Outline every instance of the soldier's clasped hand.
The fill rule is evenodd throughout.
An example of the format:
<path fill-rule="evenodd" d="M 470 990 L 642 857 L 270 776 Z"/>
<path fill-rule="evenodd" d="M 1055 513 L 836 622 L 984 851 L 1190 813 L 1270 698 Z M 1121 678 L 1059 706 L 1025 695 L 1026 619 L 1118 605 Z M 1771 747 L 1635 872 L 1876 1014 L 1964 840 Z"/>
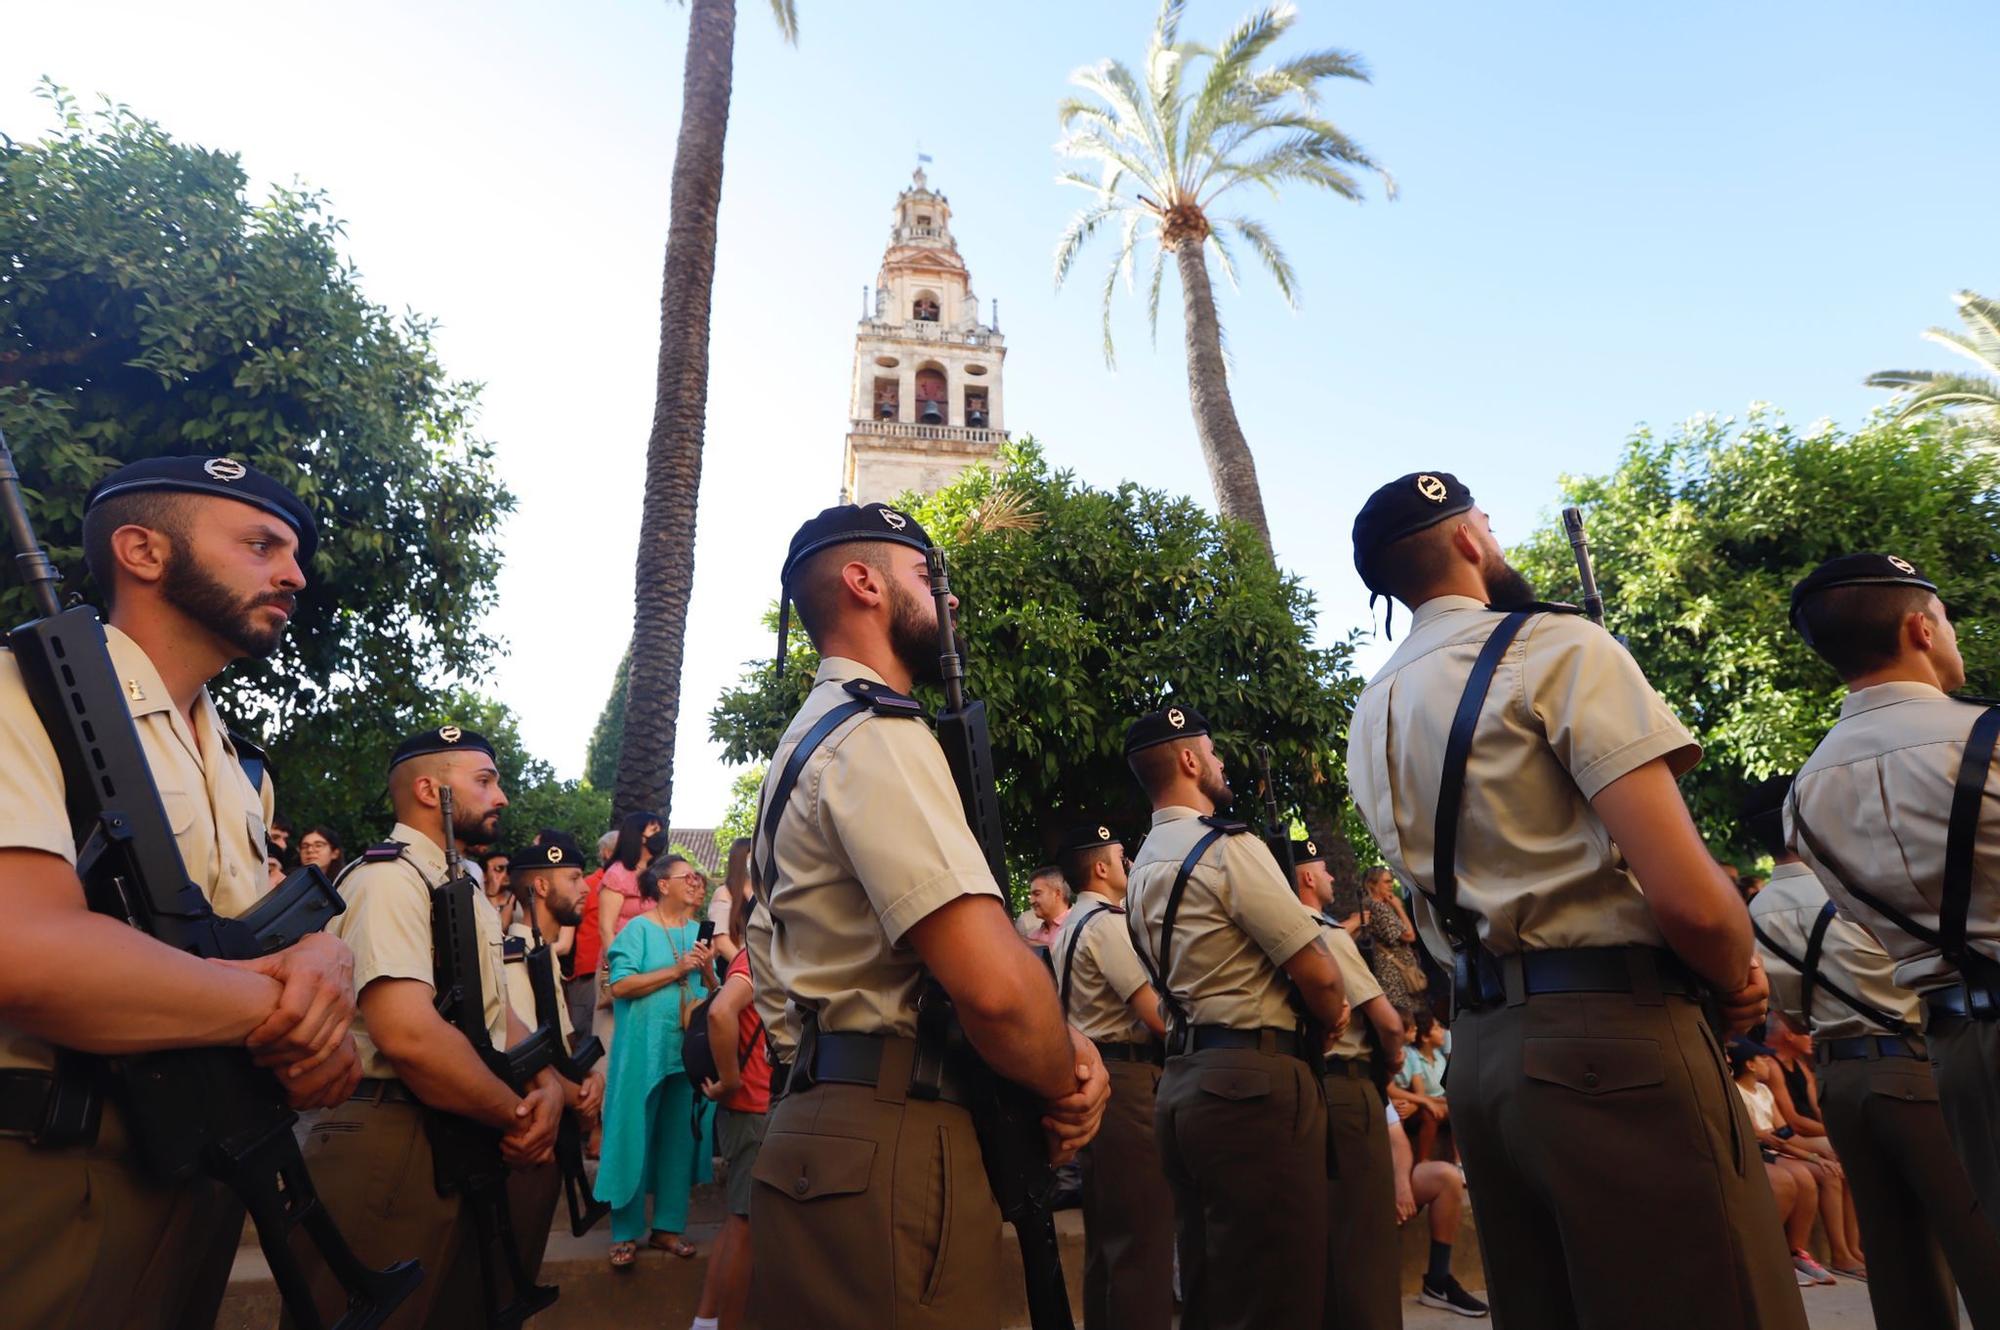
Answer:
<path fill-rule="evenodd" d="M 1051 1162 L 1057 1165 L 1068 1163 L 1096 1136 L 1110 1093 L 1109 1078 L 1101 1057 L 1093 1043 L 1073 1028 L 1068 1028 L 1074 1051 L 1078 1086 L 1072 1093 L 1046 1102 L 1047 1114 L 1041 1119 L 1050 1144 Z"/>
<path fill-rule="evenodd" d="M 1722 1016 L 1729 1031 L 1738 1034 L 1745 1033 L 1763 1022 L 1769 1010 L 1769 985 L 1761 960 L 1753 956 L 1746 982 L 1736 990 L 1720 995 L 1719 1002 Z"/>
<path fill-rule="evenodd" d="M 344 942 L 326 933 L 314 933 L 282 951 L 255 959 L 213 962 L 262 974 L 278 982 L 282 988 L 274 1010 L 244 1041 L 259 1065 L 278 1069 L 282 1081 L 304 1076 L 336 1053 L 347 1036 L 356 1009 L 352 953 Z"/>

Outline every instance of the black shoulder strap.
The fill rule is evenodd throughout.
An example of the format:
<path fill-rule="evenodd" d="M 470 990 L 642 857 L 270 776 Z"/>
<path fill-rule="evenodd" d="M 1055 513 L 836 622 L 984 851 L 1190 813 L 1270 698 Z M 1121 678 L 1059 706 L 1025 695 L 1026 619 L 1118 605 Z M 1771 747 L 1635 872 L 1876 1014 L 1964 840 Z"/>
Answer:
<path fill-rule="evenodd" d="M 1120 912 L 1112 904 L 1096 905 L 1078 920 L 1063 955 L 1060 989 L 1060 1006 L 1066 1021 L 1069 1016 L 1074 960 L 1076 950 L 1086 928 L 1098 915 L 1108 912 Z"/>
<path fill-rule="evenodd" d="M 1984 709 L 1971 727 L 1958 768 L 1948 826 L 1945 863 L 1940 902 L 1940 951 L 1947 961 L 1963 972 L 1966 955 L 1966 934 L 1976 847 L 1982 805 L 2000 726 L 2000 705 Z"/>
<path fill-rule="evenodd" d="M 1810 1027 L 1813 999 L 1816 988 L 1823 987 L 1838 1000 L 1866 1019 L 1886 1030 L 1910 1034 L 1908 1027 L 1895 1015 L 1853 995 L 1821 974 L 1818 964 L 1826 935 L 1837 909 L 1830 899 L 1825 904 L 1809 933 L 1806 952 L 1803 958 L 1795 957 L 1771 937 L 1752 915 L 1751 924 L 1757 941 L 1770 953 L 1802 975 L 1801 1012 Z"/>
<path fill-rule="evenodd" d="M 1247 825 L 1239 823 L 1211 824 L 1209 830 L 1200 837 L 1181 863 L 1169 893 L 1164 914 L 1156 978 L 1161 1001 L 1173 1008 L 1179 1008 L 1167 985 L 1170 975 L 1171 945 L 1178 910 L 1192 873 L 1213 844 L 1224 836 L 1248 830 Z"/>
<path fill-rule="evenodd" d="M 1503 617 L 1483 646 L 1466 681 L 1449 732 L 1435 812 L 1432 896 L 1447 931 L 1459 946 L 1468 949 L 1478 946 L 1477 921 L 1457 904 L 1456 846 L 1469 752 L 1482 709 L 1502 657 L 1534 610 L 1516 610 Z"/>
<path fill-rule="evenodd" d="M 879 684 L 857 678 L 842 686 L 851 698 L 829 710 L 796 744 L 761 814 L 762 831 L 767 848 L 761 870 L 752 877 L 768 906 L 769 893 L 777 878 L 775 846 L 777 830 L 797 782 L 814 752 L 833 732 L 850 719 L 865 712 L 883 715 L 923 718 L 922 708 L 915 700 Z"/>
<path fill-rule="evenodd" d="M 1788 796 L 1794 832 L 1820 862 L 1819 867 L 1832 877 L 1834 882 L 1869 908 L 1908 935 L 1928 945 L 1941 946 L 1941 934 L 1923 925 L 1868 890 L 1859 886 L 1855 877 L 1820 841 L 1803 818 L 1798 803 L 1796 780 Z"/>

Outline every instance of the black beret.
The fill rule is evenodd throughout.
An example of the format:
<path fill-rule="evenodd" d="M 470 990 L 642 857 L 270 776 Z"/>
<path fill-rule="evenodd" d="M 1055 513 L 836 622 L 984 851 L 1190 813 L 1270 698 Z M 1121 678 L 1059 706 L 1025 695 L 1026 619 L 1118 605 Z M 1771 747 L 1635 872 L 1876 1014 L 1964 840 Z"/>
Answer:
<path fill-rule="evenodd" d="M 1860 585 L 1909 586 L 1937 592 L 1937 586 L 1922 575 L 1915 565 L 1899 556 L 1875 553 L 1855 553 L 1825 560 L 1793 588 L 1790 600 L 1789 618 L 1793 627 L 1805 634 L 1800 615 L 1804 601 L 1812 595 L 1838 587 Z"/>
<path fill-rule="evenodd" d="M 1369 591 L 1384 595 L 1377 556 L 1393 543 L 1470 509 L 1475 504 L 1471 492 L 1455 476 L 1445 472 L 1421 472 L 1405 475 L 1378 488 L 1368 499 L 1354 522 L 1352 535 L 1356 568 Z"/>
<path fill-rule="evenodd" d="M 490 743 L 484 736 L 451 723 L 442 726 L 424 730 L 404 740 L 395 750 L 389 765 L 391 770 L 402 763 L 416 757 L 439 753 L 462 752 L 480 752 L 497 762 L 497 757 Z"/>
<path fill-rule="evenodd" d="M 1120 843 L 1108 825 L 1099 823 L 1088 823 L 1074 826 L 1066 829 L 1058 846 L 1058 853 L 1067 853 Z"/>
<path fill-rule="evenodd" d="M 1325 862 L 1326 856 L 1318 847 L 1316 840 L 1309 838 L 1291 840 L 1292 859 L 1295 866 L 1316 862 Z"/>
<path fill-rule="evenodd" d="M 1752 784 L 1746 788 L 1739 801 L 1739 814 L 1747 822 L 1777 814 L 1782 810 L 1790 790 L 1793 778 L 1790 774 L 1778 774 Z"/>
<path fill-rule="evenodd" d="M 549 868 L 587 868 L 582 851 L 574 839 L 566 833 L 556 832 L 545 836 L 539 845 L 525 846 L 512 855 L 509 868 L 516 873 L 526 870 Z"/>
<path fill-rule="evenodd" d="M 98 481 L 87 494 L 85 513 L 109 498 L 123 494 L 153 491 L 183 492 L 221 496 L 258 507 L 282 520 L 294 531 L 298 541 L 298 561 L 302 568 L 309 567 L 317 544 L 317 528 L 311 509 L 283 485 L 242 462 L 230 457 L 175 456 L 145 459 L 122 466 Z"/>
<path fill-rule="evenodd" d="M 1125 756 L 1129 757 L 1138 751 L 1175 740 L 1209 734 L 1210 730 L 1205 718 L 1191 707 L 1171 705 L 1136 719 L 1128 729 L 1124 747 Z"/>
<path fill-rule="evenodd" d="M 857 541 L 887 541 L 903 544 L 921 551 L 928 551 L 933 545 L 925 530 L 908 514 L 879 503 L 839 505 L 825 509 L 802 525 L 792 538 L 781 573 L 781 583 L 788 588 L 794 572 L 803 560 L 823 549 L 839 544 Z"/>

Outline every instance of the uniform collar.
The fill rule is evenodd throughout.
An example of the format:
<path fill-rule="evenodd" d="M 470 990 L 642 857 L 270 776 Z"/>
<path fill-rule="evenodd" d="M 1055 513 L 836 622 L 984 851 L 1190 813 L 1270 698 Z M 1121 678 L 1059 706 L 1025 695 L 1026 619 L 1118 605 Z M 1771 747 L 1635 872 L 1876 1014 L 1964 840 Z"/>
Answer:
<path fill-rule="evenodd" d="M 406 846 L 410 860 L 428 874 L 441 876 L 447 867 L 446 855 L 441 847 L 426 833 L 399 821 L 392 829 L 389 838 Z"/>
<path fill-rule="evenodd" d="M 1091 890 L 1087 890 L 1079 893 L 1071 908 L 1072 912 L 1079 912 L 1084 910 L 1087 904 L 1122 909 L 1122 904 L 1111 900 L 1100 893 Z"/>
<path fill-rule="evenodd" d="M 1930 684 L 1908 680 L 1894 680 L 1865 688 L 1849 693 L 1843 701 L 1840 712 L 1842 719 L 1883 707 L 1909 701 L 1942 699 L 1948 696 Z"/>
<path fill-rule="evenodd" d="M 205 685 L 196 692 L 194 711 L 196 721 L 205 735 L 219 741 L 220 752 L 210 752 L 210 746 L 188 729 L 187 718 L 180 714 L 153 661 L 142 646 L 114 625 L 103 625 L 108 654 L 133 719 L 166 713 L 173 729 L 197 763 L 205 768 L 208 760 L 234 758 L 234 746 Z"/>
<path fill-rule="evenodd" d="M 1468 596 L 1456 595 L 1439 595 L 1416 607 L 1412 614 L 1412 633 L 1429 621 L 1449 612 L 1468 610 L 1484 611 L 1489 608 L 1487 603 Z"/>
<path fill-rule="evenodd" d="M 868 680 L 888 688 L 885 678 L 864 664 L 849 658 L 830 656 L 822 658 L 814 676 L 814 687 L 829 682 L 844 682 L 858 678 Z"/>
<path fill-rule="evenodd" d="M 1766 881 L 1767 886 L 1784 881 L 1806 878 L 1818 879 L 1806 862 L 1798 862 L 1775 864 Z"/>
<path fill-rule="evenodd" d="M 1151 826 L 1158 827 L 1169 822 L 1202 817 L 1194 808 L 1180 805 L 1168 805 L 1155 810 L 1152 816 Z"/>

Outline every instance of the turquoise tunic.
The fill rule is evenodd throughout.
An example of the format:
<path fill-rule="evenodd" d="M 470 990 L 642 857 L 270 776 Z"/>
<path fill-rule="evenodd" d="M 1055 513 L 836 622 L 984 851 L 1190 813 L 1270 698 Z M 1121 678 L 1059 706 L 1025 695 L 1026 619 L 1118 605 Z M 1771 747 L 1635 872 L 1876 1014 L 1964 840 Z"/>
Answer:
<path fill-rule="evenodd" d="M 699 1150 L 692 1123 L 656 1124 L 668 1080 L 686 1082 L 681 1061 L 683 984 L 669 984 L 641 998 L 614 998 L 614 1031 L 608 1068 L 600 1165 L 594 1187 L 597 1198 L 615 1206 L 627 1206 L 658 1175 L 660 1161 L 649 1158 L 649 1144 L 660 1139 L 677 1141 L 695 1155 L 693 1181 L 712 1181 L 713 1171 L 706 1119 L 713 1106 L 701 1098 L 699 1111 L 704 1119 Z M 693 921 L 669 931 L 650 912 L 631 921 L 618 934 L 608 952 L 610 982 L 671 966 L 697 943 L 698 923 Z M 684 981 L 689 1002 L 697 1001 L 711 989 L 711 974 L 699 969 Z M 686 1095 L 664 1095 L 668 1102 L 685 1104 Z"/>

